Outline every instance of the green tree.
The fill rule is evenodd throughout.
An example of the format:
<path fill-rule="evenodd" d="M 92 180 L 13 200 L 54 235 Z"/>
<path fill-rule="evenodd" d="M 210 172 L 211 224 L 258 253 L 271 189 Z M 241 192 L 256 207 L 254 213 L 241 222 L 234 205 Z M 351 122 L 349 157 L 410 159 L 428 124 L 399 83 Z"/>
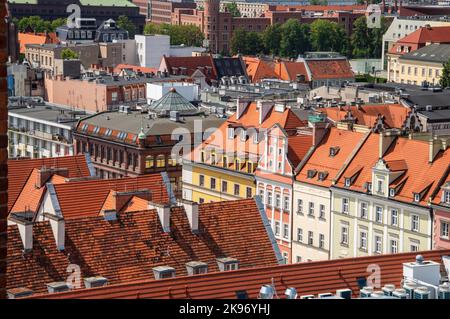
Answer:
<path fill-rule="evenodd" d="M 127 31 L 128 31 L 129 36 L 132 40 L 133 39 L 136 33 L 136 27 L 134 23 L 126 16 L 124 15 L 120 15 L 122 16 L 119 16 L 116 22 L 117 26 Z"/>
<path fill-rule="evenodd" d="M 145 35 L 149 35 L 160 34 L 160 29 L 159 25 L 158 25 L 154 23 L 149 23 L 145 25 L 144 29 L 144 33 Z"/>
<path fill-rule="evenodd" d="M 280 44 L 282 36 L 282 25 L 280 24 L 273 24 L 275 25 L 271 25 L 266 28 L 262 35 L 262 40 L 264 48 L 265 53 L 268 54 L 279 55 L 280 49 Z"/>
<path fill-rule="evenodd" d="M 353 32 L 350 40 L 352 48 L 352 56 L 356 58 L 377 58 L 381 57 L 382 45 L 382 38 L 388 27 L 385 19 L 383 17 L 381 20 L 381 28 L 367 28 L 367 21 L 365 16 L 363 16 L 355 20 Z"/>
<path fill-rule="evenodd" d="M 25 32 L 29 26 L 34 32 L 38 33 L 51 32 L 55 32 L 56 28 L 66 23 L 66 19 L 60 18 L 56 19 L 52 21 L 43 20 L 40 16 L 32 16 L 28 17 L 24 17 L 17 21 L 16 19 L 16 24 L 20 32 Z"/>
<path fill-rule="evenodd" d="M 236 53 L 246 54 L 247 50 L 247 42 L 246 44 L 247 38 L 247 33 L 248 33 L 245 29 L 241 28 L 239 28 L 235 30 L 231 39 L 230 48 L 232 54 L 238 54 Z"/>
<path fill-rule="evenodd" d="M 445 63 L 443 65 L 443 69 L 441 73 L 441 77 L 439 82 L 441 87 L 443 88 L 450 87 L 450 59 Z"/>
<path fill-rule="evenodd" d="M 168 35 L 170 36 L 171 44 L 174 45 L 179 45 L 184 44 L 190 46 L 201 46 L 204 36 L 200 29 L 196 26 L 192 25 L 180 25 L 158 24 L 148 23 L 144 28 L 144 34 L 149 35 L 157 34 Z"/>
<path fill-rule="evenodd" d="M 225 7 L 228 12 L 230 12 L 233 17 L 241 17 L 241 13 L 235 1 L 233 1 L 233 2 L 225 4 Z"/>
<path fill-rule="evenodd" d="M 336 51 L 341 53 L 346 54 L 349 49 L 349 43 L 348 38 L 343 28 L 340 24 L 326 20 L 322 19 L 316 19 L 311 25 L 311 29 L 310 36 L 312 49 L 316 51 Z"/>
<path fill-rule="evenodd" d="M 256 32 L 248 32 L 246 38 L 246 52 L 243 54 L 254 55 L 263 52 L 264 48 L 261 34 Z"/>
<path fill-rule="evenodd" d="M 78 59 L 79 57 L 78 53 L 69 48 L 66 48 L 61 51 L 61 57 L 63 60 Z"/>
<path fill-rule="evenodd" d="M 309 25 L 305 24 L 301 24 L 298 20 L 294 19 L 290 19 L 284 23 L 281 28 L 280 53 L 280 55 L 286 57 L 295 58 L 299 55 L 310 49 L 310 40 L 308 35 L 310 31 L 309 29 Z"/>

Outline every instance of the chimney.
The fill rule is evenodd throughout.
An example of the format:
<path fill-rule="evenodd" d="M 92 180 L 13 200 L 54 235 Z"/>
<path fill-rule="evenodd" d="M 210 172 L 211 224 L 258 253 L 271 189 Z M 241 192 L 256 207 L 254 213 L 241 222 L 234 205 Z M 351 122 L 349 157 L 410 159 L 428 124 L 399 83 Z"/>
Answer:
<path fill-rule="evenodd" d="M 191 201 L 183 199 L 179 203 L 183 206 L 190 224 L 191 230 L 195 233 L 199 231 L 199 207 L 198 203 Z"/>
<path fill-rule="evenodd" d="M 396 137 L 396 134 L 392 134 L 391 132 L 382 132 L 380 133 L 379 134 L 379 158 L 383 158 L 383 157 L 385 153 L 392 143 Z"/>
<path fill-rule="evenodd" d="M 8 221 L 12 223 L 13 224 L 17 225 L 22 242 L 24 248 L 24 252 L 29 252 L 32 250 L 33 246 L 33 225 L 32 221 L 26 219 L 19 216 L 15 214 L 12 214 Z"/>
<path fill-rule="evenodd" d="M 437 154 L 441 149 L 442 145 L 441 141 L 438 139 L 430 139 L 429 142 L 429 163 L 432 163 L 434 160 Z"/>
<path fill-rule="evenodd" d="M 163 231 L 167 233 L 170 232 L 170 216 L 171 210 L 170 205 L 166 204 L 162 204 L 153 202 L 149 202 L 148 208 L 151 209 L 156 209 L 158 214 L 159 219 L 161 223 L 163 230 Z"/>
<path fill-rule="evenodd" d="M 57 248 L 59 251 L 63 251 L 65 248 L 65 221 L 63 217 L 48 213 L 44 213 L 44 217 L 48 218 L 49 221 L 51 226 Z"/>
<path fill-rule="evenodd" d="M 38 170 L 37 178 L 36 183 L 36 187 L 40 188 L 44 186 L 44 185 L 50 178 L 52 176 L 56 174 L 61 176 L 64 177 L 69 177 L 69 172 L 67 168 L 48 168 L 42 167 L 42 168 Z"/>
<path fill-rule="evenodd" d="M 274 105 L 272 101 L 266 100 L 258 100 L 257 103 L 257 108 L 259 112 L 259 124 L 261 125 L 265 119 L 267 115 Z"/>

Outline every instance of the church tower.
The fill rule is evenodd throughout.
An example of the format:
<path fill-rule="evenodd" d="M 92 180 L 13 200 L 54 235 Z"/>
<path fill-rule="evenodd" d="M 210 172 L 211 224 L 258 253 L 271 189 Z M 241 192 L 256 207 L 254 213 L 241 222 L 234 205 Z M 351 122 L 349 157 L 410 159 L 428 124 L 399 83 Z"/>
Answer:
<path fill-rule="evenodd" d="M 216 53 L 218 49 L 218 42 L 219 36 L 218 32 L 219 28 L 220 1 L 220 0 L 204 0 L 204 31 L 205 37 L 209 43 L 209 48 L 211 52 Z"/>

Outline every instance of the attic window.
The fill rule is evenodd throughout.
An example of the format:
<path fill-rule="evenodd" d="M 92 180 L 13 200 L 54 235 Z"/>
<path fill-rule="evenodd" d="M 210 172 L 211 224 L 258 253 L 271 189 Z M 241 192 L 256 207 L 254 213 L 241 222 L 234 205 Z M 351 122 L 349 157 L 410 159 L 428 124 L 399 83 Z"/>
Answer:
<path fill-rule="evenodd" d="M 394 188 L 390 188 L 389 191 L 389 195 L 390 197 L 394 197 L 396 194 L 396 190 Z"/>
<path fill-rule="evenodd" d="M 330 147 L 329 152 L 329 156 L 332 157 L 333 157 L 339 152 L 340 148 L 338 147 Z"/>
<path fill-rule="evenodd" d="M 328 174 L 328 172 L 319 172 L 318 179 L 319 181 L 323 181 L 327 178 Z"/>
<path fill-rule="evenodd" d="M 216 260 L 220 271 L 226 271 L 235 270 L 239 269 L 239 262 L 237 259 L 228 257 L 224 257 L 226 258 L 217 258 Z"/>
<path fill-rule="evenodd" d="M 202 274 L 206 274 L 208 271 L 208 267 L 206 263 L 198 261 L 193 261 L 186 263 L 186 266 L 187 272 L 189 276 L 193 275 Z"/>
<path fill-rule="evenodd" d="M 421 198 L 421 195 L 418 193 L 414 193 L 414 201 L 416 202 L 420 202 Z"/>
<path fill-rule="evenodd" d="M 365 189 L 368 191 L 366 192 L 371 192 L 372 190 L 372 184 L 371 182 L 367 182 L 366 184 L 365 182 Z"/>
<path fill-rule="evenodd" d="M 444 193 L 443 202 L 447 204 L 450 204 L 450 191 L 444 191 Z"/>
<path fill-rule="evenodd" d="M 156 280 L 163 279 L 171 278 L 175 277 L 175 269 L 169 266 L 157 266 L 159 267 L 155 267 L 151 270 L 153 270 L 154 276 Z"/>
<path fill-rule="evenodd" d="M 315 170 L 308 170 L 307 173 L 307 178 L 312 178 L 316 175 L 317 171 Z"/>
<path fill-rule="evenodd" d="M 48 293 L 54 293 L 63 292 L 71 290 L 71 287 L 65 282 L 54 282 L 47 284 Z"/>
<path fill-rule="evenodd" d="M 351 185 L 351 179 L 349 178 L 345 178 L 345 185 L 346 187 L 350 187 Z"/>
<path fill-rule="evenodd" d="M 93 131 L 94 134 L 97 134 L 99 132 L 100 128 L 99 126 L 96 126 Z"/>

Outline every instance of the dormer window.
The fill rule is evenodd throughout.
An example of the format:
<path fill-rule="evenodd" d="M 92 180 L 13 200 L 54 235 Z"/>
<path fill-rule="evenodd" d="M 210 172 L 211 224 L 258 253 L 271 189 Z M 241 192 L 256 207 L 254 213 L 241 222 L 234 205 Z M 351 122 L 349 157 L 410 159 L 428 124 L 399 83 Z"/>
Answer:
<path fill-rule="evenodd" d="M 307 173 L 307 178 L 312 178 L 316 175 L 317 171 L 315 170 L 308 170 Z"/>
<path fill-rule="evenodd" d="M 208 271 L 208 266 L 206 263 L 198 261 L 193 261 L 186 263 L 186 266 L 187 272 L 189 276 L 193 275 L 202 274 L 206 274 Z"/>
<path fill-rule="evenodd" d="M 339 151 L 340 148 L 338 147 L 330 147 L 329 151 L 329 155 L 330 157 L 334 157 Z"/>
<path fill-rule="evenodd" d="M 446 204 L 450 204 L 450 192 L 449 190 L 445 190 L 447 191 L 444 191 L 443 202 Z"/>
<path fill-rule="evenodd" d="M 154 276 L 156 280 L 162 279 L 171 278 L 175 277 L 175 269 L 169 266 L 157 266 L 159 267 L 155 267 L 151 270 L 153 270 Z"/>
<path fill-rule="evenodd" d="M 416 202 L 420 202 L 421 198 L 421 195 L 418 193 L 414 193 L 414 201 Z"/>
<path fill-rule="evenodd" d="M 229 127 L 228 130 L 228 138 L 230 139 L 234 139 L 234 128 Z"/>
<path fill-rule="evenodd" d="M 220 271 L 226 271 L 235 270 L 239 269 L 239 262 L 237 259 L 229 257 L 224 257 L 226 258 L 217 258 L 216 260 Z"/>
<path fill-rule="evenodd" d="M 390 197 L 394 197 L 396 194 L 396 190 L 394 188 L 390 188 L 389 191 L 389 195 Z"/>
<path fill-rule="evenodd" d="M 351 185 L 351 179 L 350 178 L 346 178 L 345 181 L 345 185 L 346 187 L 350 187 Z"/>
<path fill-rule="evenodd" d="M 377 182 L 377 193 L 380 194 L 384 194 L 384 181 L 379 179 Z"/>
<path fill-rule="evenodd" d="M 241 141 L 245 142 L 246 140 L 247 134 L 246 130 L 241 130 Z"/>
<path fill-rule="evenodd" d="M 319 172 L 318 179 L 319 181 L 323 181 L 327 178 L 328 174 L 328 172 L 324 171 L 326 172 Z"/>
<path fill-rule="evenodd" d="M 367 191 L 368 192 L 370 193 L 372 190 L 372 183 L 368 182 L 366 182 L 364 187 Z"/>

